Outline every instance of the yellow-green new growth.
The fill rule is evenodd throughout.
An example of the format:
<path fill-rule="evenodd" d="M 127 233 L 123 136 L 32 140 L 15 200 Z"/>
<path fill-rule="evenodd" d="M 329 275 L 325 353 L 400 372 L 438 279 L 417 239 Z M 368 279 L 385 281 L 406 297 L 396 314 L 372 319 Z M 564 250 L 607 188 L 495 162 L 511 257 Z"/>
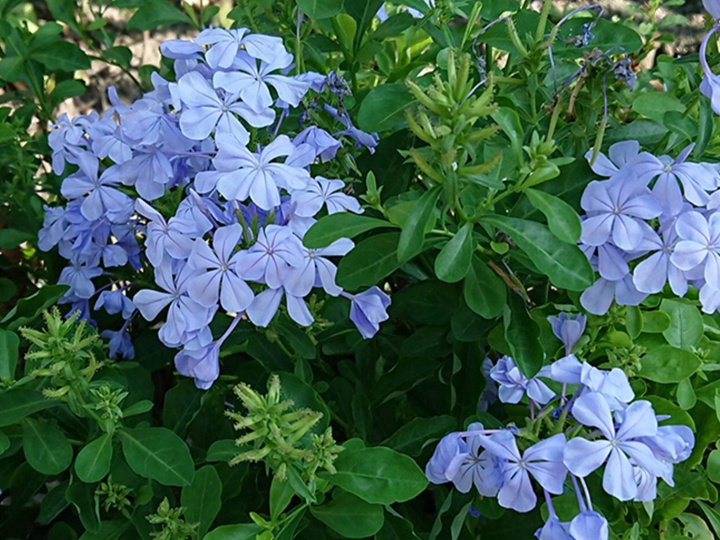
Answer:
<path fill-rule="evenodd" d="M 234 391 L 246 410 L 245 414 L 228 410 L 227 416 L 234 420 L 234 429 L 248 431 L 236 440 L 236 445 L 248 448 L 229 461 L 231 465 L 246 461 L 264 461 L 281 480 L 287 477 L 289 467 L 293 467 L 304 481 L 314 482 L 317 470 L 323 469 L 331 473 L 335 472 L 332 464 L 342 447 L 335 444 L 330 427 L 321 435 L 309 433 L 322 417 L 322 413 L 306 409 L 293 409 L 293 401 L 281 399 L 281 388 L 279 376 L 271 377 L 267 395 L 262 395 L 243 382 L 235 386 Z"/>

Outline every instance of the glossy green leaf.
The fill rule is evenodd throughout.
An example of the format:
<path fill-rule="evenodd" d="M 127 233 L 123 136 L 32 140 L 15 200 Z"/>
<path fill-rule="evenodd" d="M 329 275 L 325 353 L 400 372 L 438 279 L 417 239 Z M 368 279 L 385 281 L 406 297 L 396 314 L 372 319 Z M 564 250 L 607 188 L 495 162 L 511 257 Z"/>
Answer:
<path fill-rule="evenodd" d="M 414 204 L 407 220 L 402 228 L 398 244 L 397 256 L 400 262 L 406 262 L 421 252 L 425 236 L 426 224 L 430 221 L 442 188 L 438 186 L 425 192 Z"/>
<path fill-rule="evenodd" d="M 220 511 L 222 504 L 221 498 L 222 492 L 222 482 L 215 468 L 208 464 L 197 471 L 191 485 L 183 487 L 181 494 L 181 504 L 184 509 L 184 516 L 189 523 L 198 523 L 198 537 L 202 539 Z"/>
<path fill-rule="evenodd" d="M 594 283 L 594 273 L 585 255 L 577 246 L 558 241 L 556 237 L 544 226 L 536 222 L 504 216 L 496 215 L 487 217 L 483 220 L 505 231 L 517 245 L 527 255 L 540 271 L 549 277 L 551 282 L 557 287 L 572 291 L 583 291 Z"/>
<path fill-rule="evenodd" d="M 59 428 L 52 424 L 28 418 L 23 421 L 23 450 L 26 458 L 31 467 L 42 474 L 53 475 L 61 473 L 70 466 L 73 455 L 72 447 L 66 436 Z"/>
<path fill-rule="evenodd" d="M 338 266 L 338 271 L 336 280 L 339 286 L 351 291 L 374 285 L 397 269 L 400 265 L 397 256 L 397 249 L 400 233 L 391 232 L 373 236 L 358 243 L 355 248 L 342 258 Z"/>
<path fill-rule="evenodd" d="M 636 112 L 654 121 L 662 123 L 665 113 L 669 111 L 674 111 L 682 113 L 685 112 L 685 106 L 682 101 L 668 92 L 645 92 L 637 95 L 632 105 L 632 109 Z"/>
<path fill-rule="evenodd" d="M 383 4 L 384 0 L 349 0 L 344 4 L 345 12 L 356 22 L 357 28 L 353 47 L 355 52 L 359 50 L 366 30 L 371 24 L 377 12 Z"/>
<path fill-rule="evenodd" d="M 99 500 L 95 496 L 95 492 L 96 486 L 80 482 L 75 482 L 67 488 L 65 495 L 66 499 L 75 507 L 80 518 L 81 523 L 88 531 L 83 537 L 97 531 L 101 528 L 101 523 L 99 513 Z M 107 539 L 106 535 L 103 539 Z"/>
<path fill-rule="evenodd" d="M 545 215 L 550 231 L 558 238 L 563 241 L 571 244 L 575 244 L 579 241 L 582 230 L 579 216 L 571 206 L 561 199 L 545 192 L 533 189 L 527 189 L 524 192 L 534 207 Z"/>
<path fill-rule="evenodd" d="M 407 501 L 415 497 L 427 487 L 427 479 L 422 471 L 411 458 L 385 447 L 370 447 L 341 453 L 335 462 L 337 473 L 333 475 L 323 475 L 324 479 L 372 504 L 390 504 Z"/>
<path fill-rule="evenodd" d="M 296 494 L 290 482 L 286 479 L 281 480 L 278 476 L 274 476 L 271 484 L 269 496 L 269 503 L 271 519 L 276 521 L 283 511 L 287 508 L 295 494 Z"/>
<path fill-rule="evenodd" d="M 123 452 L 129 465 L 134 472 L 141 476 L 153 479 L 165 485 L 174 486 L 186 486 L 192 483 L 195 471 L 193 461 L 188 448 L 184 441 L 168 428 L 150 428 L 123 429 L 116 432 L 122 444 Z"/>
<path fill-rule="evenodd" d="M 130 19 L 127 24 L 127 29 L 148 30 L 155 29 L 163 25 L 184 23 L 185 24 L 191 24 L 189 17 L 179 9 L 173 6 L 171 3 L 164 0 L 146 0 Z"/>
<path fill-rule="evenodd" d="M 690 376 L 697 371 L 701 364 L 700 359 L 693 353 L 684 349 L 670 346 L 662 346 L 648 352 L 641 360 L 641 368 L 638 375 L 644 378 L 661 383 L 677 383 Z"/>
<path fill-rule="evenodd" d="M 414 103 L 414 98 L 405 84 L 401 83 L 390 84 L 386 83 L 372 89 L 363 100 L 358 111 L 357 121 L 360 128 L 368 133 L 393 131 L 402 127 L 407 123 L 405 111 Z"/>
<path fill-rule="evenodd" d="M 182 380 L 165 394 L 163 409 L 163 425 L 177 434 L 182 437 L 187 433 L 188 426 L 197 416 L 202 405 L 202 398 L 206 395 L 204 391 L 198 389 L 190 379 Z"/>
<path fill-rule="evenodd" d="M 380 228 L 390 228 L 395 226 L 393 224 L 383 220 L 372 218 L 348 212 L 340 212 L 323 217 L 310 227 L 303 237 L 303 243 L 308 249 L 315 249 L 322 248 L 341 238 L 353 238 L 358 235 L 368 231 Z"/>
<path fill-rule="evenodd" d="M 512 357 L 522 373 L 529 378 L 534 376 L 539 371 L 543 364 L 544 353 L 542 345 L 539 339 L 540 333 L 539 327 L 531 316 L 521 298 L 515 294 L 510 294 L 508 305 L 504 309 L 504 318 L 505 338 L 512 353 Z"/>
<path fill-rule="evenodd" d="M 243 451 L 241 447 L 239 447 L 235 444 L 235 440 L 227 439 L 223 439 L 214 441 L 208 450 L 206 457 L 206 461 L 211 462 L 228 462 L 234 458 L 235 456 Z"/>
<path fill-rule="evenodd" d="M 642 331 L 645 333 L 662 333 L 670 327 L 671 320 L 669 315 L 662 311 L 642 311 Z"/>
<path fill-rule="evenodd" d="M 0 323 L 5 324 L 6 328 L 10 330 L 15 330 L 21 326 L 26 325 L 34 320 L 46 309 L 51 306 L 68 290 L 68 286 L 64 285 L 46 285 L 33 294 L 18 301 L 16 305 L 7 313 Z"/>
<path fill-rule="evenodd" d="M 11 442 L 8 436 L 4 433 L 0 431 L 0 456 L 11 446 Z"/>
<path fill-rule="evenodd" d="M 343 0 L 295 0 L 302 12 L 312 19 L 322 19 L 331 17 L 341 12 L 343 8 Z"/>
<path fill-rule="evenodd" d="M 16 333 L 4 329 L 0 329 L 0 380 L 8 382 L 13 380 L 17 363 L 19 346 L 19 338 Z"/>
<path fill-rule="evenodd" d="M 38 391 L 16 388 L 0 393 L 0 426 L 0 427 L 9 426 L 36 412 L 58 405 L 59 401 L 49 399 L 45 397 Z"/>
<path fill-rule="evenodd" d="M 441 280 L 450 283 L 454 283 L 463 279 L 468 273 L 474 249 L 473 232 L 473 225 L 467 222 L 442 249 L 436 258 L 434 267 L 437 277 Z"/>
<path fill-rule="evenodd" d="M 382 445 L 411 456 L 417 457 L 425 447 L 434 441 L 438 440 L 457 427 L 457 422 L 455 418 L 449 415 L 442 415 L 430 418 L 415 418 L 403 426 L 391 436 L 382 443 Z"/>
<path fill-rule="evenodd" d="M 32 58 L 45 65 L 46 68 L 55 71 L 63 71 L 70 72 L 78 70 L 90 69 L 90 59 L 78 46 L 72 43 L 64 41 L 56 41 L 50 46 L 39 49 L 32 52 Z"/>
<path fill-rule="evenodd" d="M 670 318 L 670 325 L 663 333 L 663 335 L 670 345 L 683 349 L 690 350 L 698 344 L 703 335 L 704 327 L 702 316 L 698 308 L 691 304 L 679 300 L 663 299 L 660 305 L 660 311 L 667 314 Z"/>
<path fill-rule="evenodd" d="M 79 479 L 87 483 L 92 483 L 99 482 L 109 472 L 113 453 L 112 442 L 112 434 L 105 433 L 95 440 L 85 446 L 78 454 L 75 463 L 75 470 Z"/>
<path fill-rule="evenodd" d="M 349 493 L 342 491 L 336 491 L 333 499 L 324 505 L 310 508 L 312 515 L 343 537 L 351 539 L 360 538 L 366 538 L 374 535 L 382 528 L 384 521 L 383 506 L 376 504 L 371 504 Z"/>
<path fill-rule="evenodd" d="M 494 318 L 501 314 L 506 303 L 507 293 L 505 285 L 502 281 L 479 256 L 475 255 L 471 260 L 471 265 L 464 282 L 463 292 L 466 303 L 473 311 L 482 317 L 488 319 Z"/>

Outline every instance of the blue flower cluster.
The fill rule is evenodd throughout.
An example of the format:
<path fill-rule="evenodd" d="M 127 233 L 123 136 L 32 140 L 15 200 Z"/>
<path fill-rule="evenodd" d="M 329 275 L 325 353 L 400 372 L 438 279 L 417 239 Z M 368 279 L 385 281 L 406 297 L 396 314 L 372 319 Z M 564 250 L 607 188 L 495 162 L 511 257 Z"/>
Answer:
<path fill-rule="evenodd" d="M 649 400 L 637 400 L 626 376 L 621 369 L 601 370 L 579 359 L 571 351 L 584 331 L 585 317 L 563 315 L 549 318 L 555 334 L 564 343 L 566 356 L 545 367 L 533 378 L 524 377 L 511 357 L 502 357 L 490 371 L 491 380 L 499 385 L 499 400 L 506 403 L 528 402 L 531 420 L 527 428 L 485 429 L 481 423 L 471 423 L 466 431 L 450 433 L 440 441 L 426 467 L 426 475 L 431 482 L 438 484 L 449 482 L 465 494 L 474 486 L 480 495 L 497 498 L 500 506 L 520 512 L 529 512 L 537 506 L 537 496 L 532 480 L 542 489 L 550 518 L 536 536 L 542 540 L 607 540 L 609 533 L 608 523 L 593 507 L 585 478 L 604 466 L 602 485 L 605 492 L 622 501 L 651 501 L 655 499 L 658 478 L 673 486 L 673 466 L 689 457 L 694 445 L 694 436 L 690 427 L 679 425 L 658 425 L 669 417 L 656 415 Z M 569 522 L 560 522 L 552 504 L 552 495 L 562 495 L 570 485 L 577 495 L 579 514 Z M 548 425 L 552 426 L 547 437 L 541 439 L 540 432 Z M 563 390 L 557 395 L 546 381 Z"/>
<path fill-rule="evenodd" d="M 134 351 L 127 332 L 135 312 L 151 322 L 167 309 L 158 337 L 168 347 L 181 348 L 174 360 L 179 373 L 194 378 L 197 387 L 208 388 L 219 375 L 218 355 L 221 345 L 242 318 L 264 328 L 273 319 L 283 299 L 290 318 L 306 327 L 314 321 L 305 299 L 317 288 L 332 296 L 344 295 L 351 300 L 350 316 L 365 339 L 373 336 L 386 316 L 390 298 L 377 287 L 356 295 L 347 294 L 334 282 L 337 269 L 332 259 L 346 254 L 354 247 L 350 239 L 341 239 L 322 249 L 305 249 L 301 239 L 320 213 L 363 212 L 357 199 L 345 192 L 345 182 L 311 175 L 310 165 L 331 161 L 343 144 L 336 137 L 348 137 L 373 152 L 378 137 L 355 128 L 340 98 L 348 91 L 337 76 L 312 73 L 288 76 L 294 60 L 279 38 L 248 33 L 246 29 L 205 29 L 193 41 L 173 40 L 161 44 L 163 55 L 174 60 L 175 83 L 153 74 L 154 90 L 126 107 L 112 90 L 109 95 L 112 106 L 101 116 L 95 113 L 70 120 L 61 116 L 49 138 L 54 172 L 61 174 L 69 163 L 78 169 L 64 179 L 60 193 L 70 201 L 65 207 L 48 209 L 38 245 L 45 251 L 55 246 L 70 263 L 58 281 L 71 287 L 63 300 L 89 319 L 91 301 L 111 314 L 121 313 L 125 322 L 118 332 L 106 332 L 112 354 L 132 359 Z M 342 127 L 334 136 L 314 124 L 297 133 L 280 131 L 292 108 L 300 106 L 308 91 L 323 92 L 327 89 L 339 96 L 340 111 L 326 104 L 327 111 Z M 215 340 L 208 326 L 219 310 L 236 315 L 227 331 Z M 118 280 L 111 269 L 128 266 L 137 273 Z M 158 288 L 136 288 L 150 283 L 149 272 Z M 317 108 L 318 94 L 309 105 Z M 100 277 L 106 284 L 96 288 Z"/>
<path fill-rule="evenodd" d="M 591 166 L 595 173 L 608 179 L 590 182 L 583 194 L 580 204 L 585 211 L 582 226 L 581 247 L 601 277 L 581 295 L 581 303 L 588 312 L 599 315 L 607 312 L 614 298 L 619 305 L 638 305 L 650 294 L 660 292 L 668 282 L 674 294 L 684 297 L 690 284 L 699 290 L 703 310 L 709 314 L 720 308 L 720 192 L 720 165 L 707 163 L 694 163 L 686 161 L 694 145 L 687 146 L 675 160 L 668 156 L 657 157 L 647 152 L 641 152 L 637 141 L 624 141 L 610 147 L 608 156 L 601 154 Z"/>

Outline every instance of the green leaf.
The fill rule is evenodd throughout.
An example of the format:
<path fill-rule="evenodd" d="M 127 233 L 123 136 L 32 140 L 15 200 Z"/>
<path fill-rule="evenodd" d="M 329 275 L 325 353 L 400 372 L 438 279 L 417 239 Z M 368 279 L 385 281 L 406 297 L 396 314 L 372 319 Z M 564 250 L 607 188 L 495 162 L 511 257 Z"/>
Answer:
<path fill-rule="evenodd" d="M 407 122 L 405 112 L 414 102 L 414 98 L 404 83 L 386 83 L 372 89 L 364 99 L 360 105 L 357 117 L 358 126 L 363 130 L 369 132 L 379 132 L 394 131 L 405 126 Z"/>
<path fill-rule="evenodd" d="M 126 418 L 131 417 L 137 415 L 146 413 L 152 410 L 154 406 L 153 402 L 149 400 L 141 400 L 129 406 L 127 409 L 123 410 L 123 417 Z"/>
<path fill-rule="evenodd" d="M 675 347 L 690 350 L 698 344 L 703 335 L 704 329 L 704 325 L 700 311 L 694 305 L 677 300 L 663 299 L 660 305 L 660 311 L 666 313 L 670 318 L 670 326 L 662 333 L 669 344 Z"/>
<path fill-rule="evenodd" d="M 503 216 L 496 215 L 487 217 L 482 220 L 505 231 L 523 252 L 524 251 L 539 270 L 549 277 L 554 286 L 573 291 L 583 291 L 594 283 L 594 273 L 585 255 L 577 246 L 557 241 L 556 237 L 544 226 L 536 222 Z"/>
<path fill-rule="evenodd" d="M 670 327 L 671 320 L 669 315 L 661 311 L 644 311 L 642 314 L 642 329 L 644 333 L 662 333 Z"/>
<path fill-rule="evenodd" d="M 500 107 L 491 115 L 493 120 L 498 124 L 509 139 L 516 159 L 520 162 L 523 156 L 522 145 L 524 134 L 524 130 L 519 116 L 515 110 L 507 107 Z"/>
<path fill-rule="evenodd" d="M 6 324 L 7 329 L 14 330 L 33 321 L 43 311 L 52 305 L 68 290 L 68 286 L 64 285 L 46 285 L 33 294 L 18 301 L 16 305 L 5 316 L 0 323 Z"/>
<path fill-rule="evenodd" d="M 202 406 L 202 399 L 205 394 L 204 391 L 198 389 L 191 380 L 186 379 L 181 381 L 166 393 L 163 408 L 163 426 L 171 430 L 176 433 L 181 437 L 185 435 L 190 424 L 197 416 Z"/>
<path fill-rule="evenodd" d="M 57 84 L 49 96 L 53 104 L 58 104 L 67 99 L 80 96 L 84 93 L 86 88 L 83 82 L 76 79 L 66 81 L 62 81 Z"/>
<path fill-rule="evenodd" d="M 8 436 L 4 433 L 0 431 L 0 456 L 10 447 L 11 443 L 11 442 Z"/>
<path fill-rule="evenodd" d="M 641 360 L 641 368 L 638 375 L 644 378 L 661 383 L 677 383 L 690 376 L 698 370 L 701 364 L 700 359 L 693 353 L 684 349 L 670 346 L 663 346 L 652 350 L 645 355 Z"/>
<path fill-rule="evenodd" d="M 218 527 L 206 535 L 202 540 L 256 540 L 257 535 L 263 532 L 263 529 L 259 526 L 255 524 L 237 524 L 235 525 L 226 525 Z"/>
<path fill-rule="evenodd" d="M 298 6 L 310 19 L 322 19 L 331 17 L 341 12 L 343 8 L 343 0 L 295 0 Z"/>
<path fill-rule="evenodd" d="M 335 475 L 323 474 L 324 479 L 372 504 L 390 504 L 407 501 L 417 496 L 427 487 L 428 482 L 423 472 L 411 458 L 385 447 L 371 447 L 352 451 L 346 450 L 340 454 L 334 464 L 337 470 Z"/>
<path fill-rule="evenodd" d="M 415 457 L 419 456 L 422 450 L 429 444 L 436 440 L 438 440 L 448 433 L 454 430 L 457 426 L 457 422 L 454 417 L 447 415 L 443 415 L 430 418 L 415 418 L 403 426 L 381 444 L 400 452 Z"/>
<path fill-rule="evenodd" d="M 188 16 L 169 2 L 165 0 L 149 0 L 142 3 L 142 7 L 139 8 L 127 23 L 127 29 L 148 30 L 155 29 L 162 25 L 186 23 L 187 24 L 192 24 Z"/>
<path fill-rule="evenodd" d="M 0 380 L 7 382 L 12 381 L 14 377 L 17 363 L 19 346 L 19 337 L 13 332 L 0 329 Z"/>
<path fill-rule="evenodd" d="M 16 248 L 25 241 L 32 241 L 36 239 L 35 235 L 21 230 L 10 228 L 5 228 L 0 231 L 0 249 L 11 250 Z"/>
<path fill-rule="evenodd" d="M 466 303 L 477 314 L 486 319 L 493 319 L 502 313 L 507 297 L 506 287 L 500 279 L 479 256 L 475 255 L 472 259 L 470 268 L 464 282 L 463 292 Z"/>
<path fill-rule="evenodd" d="M 715 538 L 720 537 L 720 514 L 716 510 L 701 501 L 697 500 L 695 502 L 698 504 L 705 514 L 715 533 Z M 720 483 L 720 475 L 713 477 L 708 474 L 711 480 L 716 483 Z M 720 455 L 718 455 L 714 460 L 716 464 L 715 467 L 720 467 Z M 711 452 L 711 456 L 716 453 L 720 454 L 717 450 Z M 709 468 L 707 473 L 710 473 Z"/>
<path fill-rule="evenodd" d="M 277 521 L 278 518 L 287 507 L 296 493 L 291 484 L 287 479 L 281 480 L 278 476 L 274 476 L 271 484 L 269 498 L 270 515 L 273 521 Z"/>
<path fill-rule="evenodd" d="M 71 72 L 78 70 L 85 70 L 90 68 L 90 60 L 86 54 L 75 44 L 65 41 L 54 41 L 51 46 L 47 46 L 37 50 L 32 51 L 31 58 L 43 64 L 49 70 Z"/>
<path fill-rule="evenodd" d="M 68 487 L 65 494 L 66 499 L 75 507 L 77 511 L 83 526 L 89 531 L 97 532 L 101 528 L 101 524 L 99 514 L 99 498 L 95 496 L 95 492 L 96 486 L 77 481 Z M 103 540 L 109 538 L 104 535 Z M 86 533 L 83 537 L 90 534 Z"/>
<path fill-rule="evenodd" d="M 568 204 L 559 198 L 541 191 L 533 189 L 526 189 L 525 193 L 533 206 L 545 215 L 550 231 L 558 238 L 563 241 L 571 244 L 575 244 L 579 241 L 582 230 L 579 217 L 573 208 Z"/>
<path fill-rule="evenodd" d="M 92 483 L 99 482 L 109 472 L 113 453 L 112 444 L 112 434 L 105 433 L 98 438 L 84 447 L 78 454 L 75 463 L 75 470 L 79 479 L 87 483 Z"/>
<path fill-rule="evenodd" d="M 520 370 L 526 377 L 530 378 L 537 374 L 543 363 L 544 351 L 539 338 L 540 334 L 539 327 L 530 314 L 521 298 L 515 294 L 510 294 L 508 305 L 504 309 L 504 318 L 505 338 L 510 348 L 514 360 Z"/>
<path fill-rule="evenodd" d="M 38 391 L 16 388 L 0 393 L 0 421 L 0 427 L 9 426 L 21 420 L 27 416 L 34 413 L 60 404 L 60 402 L 46 398 Z"/>
<path fill-rule="evenodd" d="M 325 524 L 344 538 L 354 539 L 359 538 L 366 538 L 374 535 L 381 529 L 384 523 L 383 507 L 377 504 L 370 504 L 352 494 L 341 491 L 336 491 L 333 500 L 319 507 L 310 507 L 312 515 Z"/>
<path fill-rule="evenodd" d="M 306 408 L 315 411 L 320 412 L 324 415 L 314 427 L 312 431 L 320 433 L 324 431 L 328 427 L 331 414 L 330 410 L 318 393 L 314 388 L 293 374 L 288 372 L 278 372 L 277 374 L 280 380 L 283 398 L 292 400 L 296 408 Z"/>
<path fill-rule="evenodd" d="M 317 249 L 322 248 L 341 238 L 352 238 L 364 232 L 379 228 L 387 228 L 394 227 L 393 224 L 383 220 L 367 217 L 348 212 L 340 212 L 323 217 L 310 227 L 303 238 L 303 244 L 310 249 Z"/>
<path fill-rule="evenodd" d="M 474 244 L 472 235 L 474 226 L 470 223 L 466 223 L 442 249 L 436 258 L 434 267 L 437 277 L 441 280 L 450 283 L 454 283 L 463 279 L 468 273 L 474 249 Z"/>
<path fill-rule="evenodd" d="M 357 25 L 353 47 L 354 55 L 359 50 L 363 40 L 366 29 L 370 26 L 375 15 L 382 5 L 385 0 L 350 0 L 344 5 L 345 12 L 353 18 Z"/>
<path fill-rule="evenodd" d="M 373 236 L 358 243 L 355 248 L 342 258 L 338 266 L 338 271 L 336 281 L 339 286 L 351 291 L 374 285 L 397 269 L 400 265 L 397 256 L 397 249 L 400 233 L 391 232 Z"/>
<path fill-rule="evenodd" d="M 40 505 L 40 511 L 37 518 L 38 522 L 45 525 L 51 524 L 60 513 L 70 504 L 65 495 L 69 484 L 69 480 L 59 483 L 50 489 L 46 495 L 44 496 Z"/>
<path fill-rule="evenodd" d="M 164 485 L 175 486 L 186 486 L 192 483 L 195 471 L 193 461 L 188 448 L 184 441 L 169 429 L 159 428 L 141 428 L 131 429 L 125 428 L 117 432 L 122 444 L 123 452 L 130 468 L 140 476 L 153 479 Z"/>
<path fill-rule="evenodd" d="M 220 440 L 215 440 L 207 451 L 206 461 L 211 462 L 228 462 L 234 458 L 237 454 L 241 453 L 242 449 L 236 445 L 234 440 L 228 439 L 224 439 Z"/>
<path fill-rule="evenodd" d="M 71 464 L 73 455 L 72 446 L 62 431 L 53 424 L 42 422 L 32 419 L 24 419 L 23 424 L 23 450 L 26 458 L 31 467 L 42 474 L 51 475 L 59 474 L 68 468 Z"/>
<path fill-rule="evenodd" d="M 646 92 L 638 94 L 632 105 L 632 109 L 639 114 L 662 124 L 665 113 L 669 111 L 673 111 L 685 113 L 685 106 L 679 99 L 668 92 Z"/>
<path fill-rule="evenodd" d="M 441 191 L 441 186 L 437 186 L 425 192 L 415 203 L 405 224 L 403 225 L 398 244 L 398 260 L 403 263 L 409 260 L 422 251 L 425 234 L 425 226 L 430 220 L 438 198 Z"/>
<path fill-rule="evenodd" d="M 203 538 L 221 509 L 222 482 L 215 468 L 208 464 L 197 471 L 191 485 L 183 488 L 181 494 L 181 504 L 184 509 L 184 516 L 189 523 L 199 523 L 198 538 Z"/>

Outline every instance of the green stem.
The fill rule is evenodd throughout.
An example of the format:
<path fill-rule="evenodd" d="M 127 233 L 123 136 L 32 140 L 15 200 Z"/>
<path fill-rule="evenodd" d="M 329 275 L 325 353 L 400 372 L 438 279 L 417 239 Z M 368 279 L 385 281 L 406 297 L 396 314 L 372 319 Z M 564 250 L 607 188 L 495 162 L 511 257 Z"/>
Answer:
<path fill-rule="evenodd" d="M 536 32 L 535 39 L 536 44 L 538 44 L 542 41 L 547 23 L 550 11 L 552 7 L 553 0 L 544 0 L 543 7 L 540 16 L 540 18 Z"/>

